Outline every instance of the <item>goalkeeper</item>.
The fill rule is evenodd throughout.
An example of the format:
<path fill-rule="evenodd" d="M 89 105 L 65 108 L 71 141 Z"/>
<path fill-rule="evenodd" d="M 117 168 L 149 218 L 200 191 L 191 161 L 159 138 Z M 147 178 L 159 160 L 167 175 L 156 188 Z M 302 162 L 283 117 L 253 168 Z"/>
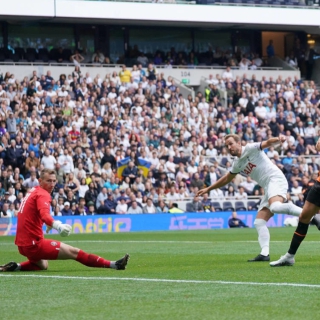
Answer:
<path fill-rule="evenodd" d="M 18 247 L 19 252 L 29 260 L 20 263 L 10 262 L 4 265 L 0 266 L 0 271 L 27 271 L 46 270 L 48 267 L 48 260 L 75 260 L 89 267 L 104 268 L 112 268 L 118 270 L 125 270 L 129 258 L 128 254 L 116 261 L 112 261 L 106 260 L 96 255 L 87 253 L 79 249 L 56 240 L 44 239 L 42 228 L 44 222 L 47 226 L 47 234 L 52 228 L 57 230 L 63 238 L 71 234 L 71 226 L 67 224 L 63 224 L 59 221 L 53 219 L 50 214 L 51 193 L 53 190 L 57 181 L 55 171 L 48 169 L 43 169 L 40 175 L 39 182 L 39 186 L 30 189 L 20 206 L 18 216 L 17 230 L 15 243 Z"/>

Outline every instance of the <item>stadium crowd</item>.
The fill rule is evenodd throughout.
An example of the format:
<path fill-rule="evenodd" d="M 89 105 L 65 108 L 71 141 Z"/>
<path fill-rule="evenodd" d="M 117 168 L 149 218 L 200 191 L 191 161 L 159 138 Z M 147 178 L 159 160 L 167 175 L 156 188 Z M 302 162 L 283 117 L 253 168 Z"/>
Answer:
<path fill-rule="evenodd" d="M 129 70 L 124 64 L 121 71 L 104 76 L 82 73 L 78 65 L 71 74 L 62 74 L 54 80 L 50 71 L 38 75 L 36 71 L 22 79 L 16 79 L 15 75 L 8 72 L 0 77 L 0 190 L 2 215 L 16 215 L 23 197 L 28 189 L 38 185 L 39 172 L 44 168 L 56 169 L 58 182 L 53 194 L 52 215 L 70 215 L 179 212 L 176 203 L 180 200 L 188 200 L 187 210 L 195 212 L 216 210 L 213 199 L 245 199 L 250 195 L 260 196 L 264 191 L 249 178 L 243 179 L 239 176 L 223 190 L 215 190 L 202 198 L 194 197 L 199 189 L 216 181 L 230 166 L 231 160 L 224 145 L 223 138 L 226 134 L 235 133 L 242 137 L 243 143 L 258 142 L 281 133 L 287 135 L 287 141 L 279 148 L 266 150 L 267 154 L 285 174 L 289 182 L 291 193 L 297 194 L 301 201 L 301 191 L 318 168 L 315 145 L 320 133 L 319 108 L 320 95 L 313 81 L 303 81 L 297 78 L 277 79 L 263 77 L 259 82 L 254 76 L 235 77 L 229 66 L 223 73 L 208 77 L 205 92 L 198 92 L 193 100 L 191 95 L 184 97 L 171 77 L 166 78 L 151 63 L 144 69 L 141 64 Z M 119 173 L 117 162 L 129 157 L 128 165 Z M 221 90 L 227 90 L 226 104 L 220 97 Z M 151 164 L 146 172 L 140 167 L 142 162 Z M 304 155 L 311 156 L 311 163 L 306 162 Z"/>
<path fill-rule="evenodd" d="M 120 56 L 116 59 L 112 59 L 98 49 L 92 54 L 87 53 L 86 50 L 76 50 L 73 54 L 70 49 L 60 47 L 51 49 L 50 51 L 46 48 L 40 48 L 37 50 L 34 48 L 28 48 L 16 47 L 13 43 L 10 49 L 0 48 L 0 61 L 15 62 L 36 62 L 68 63 L 72 62 L 76 65 L 85 64 L 94 64 L 94 66 L 116 64 L 126 64 L 131 66 L 135 64 L 140 64 L 145 68 L 151 63 L 157 66 L 163 65 L 167 68 L 172 68 L 172 66 L 178 66 L 190 68 L 200 65 L 205 66 L 224 66 L 229 65 L 233 67 L 238 67 L 243 70 L 251 69 L 255 69 L 268 63 L 260 58 L 258 54 L 253 52 L 245 53 L 238 47 L 237 52 L 233 53 L 229 50 L 218 47 L 209 46 L 207 50 L 203 51 L 191 51 L 188 53 L 184 51 L 178 51 L 172 46 L 168 52 L 160 50 L 153 52 L 144 52 L 139 49 L 138 45 L 129 46 L 127 57 Z"/>

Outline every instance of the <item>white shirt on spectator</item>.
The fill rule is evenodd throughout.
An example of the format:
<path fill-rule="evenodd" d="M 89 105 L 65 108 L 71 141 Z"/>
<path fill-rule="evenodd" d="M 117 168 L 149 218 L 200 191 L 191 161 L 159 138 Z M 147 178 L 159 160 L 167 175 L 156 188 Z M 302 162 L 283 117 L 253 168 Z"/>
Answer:
<path fill-rule="evenodd" d="M 316 136 L 316 132 L 314 127 L 309 127 L 309 126 L 305 128 L 305 136 L 308 137 L 314 137 Z"/>
<path fill-rule="evenodd" d="M 41 164 L 45 167 L 43 168 L 54 170 L 56 162 L 57 162 L 54 156 L 51 155 L 47 156 L 44 155 L 41 161 Z"/>
<path fill-rule="evenodd" d="M 255 107 L 254 111 L 256 115 L 258 118 L 262 118 L 262 119 L 266 117 L 267 111 L 265 107 L 263 106 L 258 106 L 256 107 Z"/>
<path fill-rule="evenodd" d="M 297 188 L 293 187 L 291 189 L 291 193 L 295 194 L 299 194 L 302 193 L 302 187 L 300 186 L 296 187 Z"/>
<path fill-rule="evenodd" d="M 233 74 L 230 70 L 229 72 L 225 71 L 224 71 L 222 75 L 223 80 L 224 79 L 228 79 L 233 80 Z"/>
<path fill-rule="evenodd" d="M 63 169 L 64 173 L 71 173 L 69 172 L 73 171 L 73 161 L 71 156 L 62 154 L 64 155 L 59 156 L 58 161 L 61 166 L 61 169 Z"/>
<path fill-rule="evenodd" d="M 125 203 L 123 204 L 119 203 L 116 207 L 115 211 L 117 212 L 115 213 L 127 213 L 128 207 L 129 206 Z"/>
<path fill-rule="evenodd" d="M 222 191 L 223 190 L 217 189 L 213 189 L 215 190 L 211 190 L 210 193 L 210 199 L 216 199 L 214 200 L 220 199 L 224 199 L 224 195 Z"/>

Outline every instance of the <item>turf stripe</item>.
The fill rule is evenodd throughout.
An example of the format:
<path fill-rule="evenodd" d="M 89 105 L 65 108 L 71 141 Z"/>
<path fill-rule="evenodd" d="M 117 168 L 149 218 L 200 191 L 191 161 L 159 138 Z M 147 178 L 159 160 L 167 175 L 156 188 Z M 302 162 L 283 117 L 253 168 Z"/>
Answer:
<path fill-rule="evenodd" d="M 15 277 L 38 278 L 50 278 L 54 279 L 75 280 L 86 280 L 109 281 L 126 281 L 149 282 L 179 283 L 204 284 L 234 285 L 259 286 L 270 286 L 297 287 L 316 288 L 320 288 L 320 284 L 311 284 L 289 283 L 270 283 L 248 282 L 220 281 L 208 280 L 187 280 L 171 279 L 133 278 L 111 277 L 99 277 L 65 276 L 46 275 L 30 274 L 0 274 L 0 277 Z"/>

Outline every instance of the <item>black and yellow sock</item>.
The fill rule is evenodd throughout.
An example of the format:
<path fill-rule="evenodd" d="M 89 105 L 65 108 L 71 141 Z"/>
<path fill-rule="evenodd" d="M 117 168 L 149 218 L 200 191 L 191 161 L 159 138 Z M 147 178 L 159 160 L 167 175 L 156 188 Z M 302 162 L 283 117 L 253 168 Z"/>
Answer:
<path fill-rule="evenodd" d="M 294 233 L 290 246 L 288 253 L 291 254 L 295 255 L 301 243 L 304 239 L 306 236 L 308 230 L 309 224 L 305 224 L 301 222 L 299 222 L 295 232 Z"/>

